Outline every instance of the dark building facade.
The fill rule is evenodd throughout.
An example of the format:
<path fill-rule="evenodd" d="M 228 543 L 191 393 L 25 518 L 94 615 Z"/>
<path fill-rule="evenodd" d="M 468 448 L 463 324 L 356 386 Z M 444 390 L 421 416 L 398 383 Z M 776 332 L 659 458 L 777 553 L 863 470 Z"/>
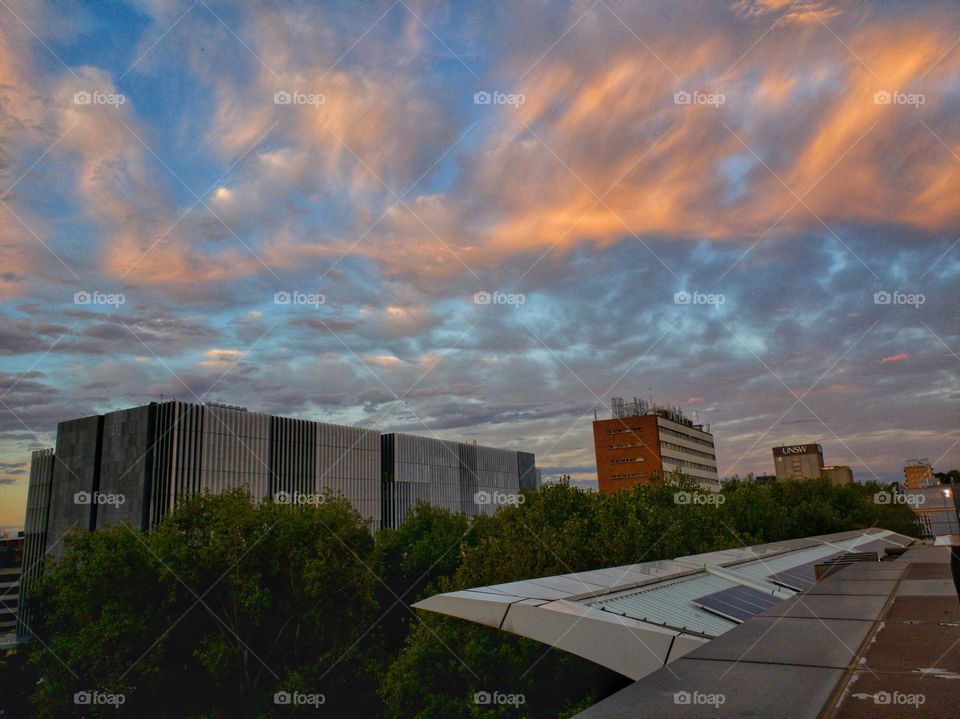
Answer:
<path fill-rule="evenodd" d="M 471 516 L 479 514 L 491 514 L 500 506 L 518 501 L 519 494 L 522 490 L 539 488 L 534 454 L 392 432 L 381 436 L 383 526 L 392 528 L 402 525 L 409 513 L 419 501 Z"/>
<path fill-rule="evenodd" d="M 61 555 L 64 536 L 77 528 L 92 531 L 123 522 L 147 531 L 156 525 L 184 499 L 205 492 L 216 494 L 232 488 L 246 488 L 255 499 L 275 498 L 283 502 L 328 491 L 343 495 L 368 522 L 371 530 L 398 525 L 418 500 L 472 515 L 494 511 L 500 495 L 538 487 L 534 454 L 398 434 L 381 436 L 378 430 L 249 412 L 244 408 L 215 404 L 206 405 L 169 401 L 59 423 L 55 449 L 37 450 L 32 456 L 25 523 L 24 555 L 27 572 L 21 583 L 21 607 L 28 583 L 44 572 L 44 557 Z M 29 613 L 24 614 L 18 631 L 29 634 Z M 482 501 L 496 489 L 493 502 Z"/>

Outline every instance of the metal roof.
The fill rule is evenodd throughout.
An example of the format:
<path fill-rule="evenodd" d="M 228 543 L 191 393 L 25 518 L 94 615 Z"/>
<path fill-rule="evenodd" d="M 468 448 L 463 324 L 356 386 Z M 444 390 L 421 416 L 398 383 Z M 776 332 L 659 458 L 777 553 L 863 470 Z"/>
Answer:
<path fill-rule="evenodd" d="M 751 546 L 682 557 L 499 584 L 436 595 L 414 604 L 416 608 L 470 620 L 543 642 L 595 661 L 636 680 L 737 626 L 737 622 L 706 611 L 695 599 L 738 586 L 746 586 L 785 600 L 797 593 L 770 580 L 772 575 L 848 551 L 876 551 L 882 556 L 884 547 L 907 547 L 913 539 L 882 529 L 867 529 Z"/>

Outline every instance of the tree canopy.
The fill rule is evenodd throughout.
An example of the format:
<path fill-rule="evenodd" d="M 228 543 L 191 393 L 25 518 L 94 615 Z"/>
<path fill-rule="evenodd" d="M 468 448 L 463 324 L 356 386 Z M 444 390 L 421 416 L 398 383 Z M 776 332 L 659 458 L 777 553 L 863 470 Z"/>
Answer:
<path fill-rule="evenodd" d="M 297 506 L 255 502 L 241 490 L 187 500 L 149 534 L 125 525 L 69 536 L 66 552 L 29 594 L 36 638 L 29 646 L 29 667 L 20 652 L 4 659 L 4 666 L 33 688 L 31 714 L 40 716 L 183 717 L 258 717 L 310 715 L 320 706 L 324 716 L 407 717 L 568 717 L 627 683 L 625 678 L 578 657 L 491 628 L 411 609 L 412 602 L 436 592 L 653 560 L 779 540 L 874 526 L 916 535 L 914 515 L 906 505 L 874 502 L 881 485 L 835 486 L 826 481 L 753 483 L 750 479 L 731 482 L 709 502 L 695 483 L 678 476 L 611 494 L 590 493 L 560 482 L 526 494 L 524 503 L 471 519 L 425 505 L 418 506 L 402 527 L 371 534 L 364 519 L 345 500 L 331 494 L 318 503 Z M 478 691 L 513 695 L 514 703 L 492 705 L 475 702 Z M 12 716 L 22 715 L 22 694 L 0 704 Z"/>

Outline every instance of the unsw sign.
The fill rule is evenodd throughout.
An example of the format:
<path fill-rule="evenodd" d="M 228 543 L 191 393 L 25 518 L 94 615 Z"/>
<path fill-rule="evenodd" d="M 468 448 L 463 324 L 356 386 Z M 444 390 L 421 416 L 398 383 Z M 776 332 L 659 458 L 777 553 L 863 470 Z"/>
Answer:
<path fill-rule="evenodd" d="M 814 443 L 809 444 L 786 446 L 772 448 L 775 456 L 787 456 L 803 454 L 816 454 L 820 452 L 819 446 Z"/>

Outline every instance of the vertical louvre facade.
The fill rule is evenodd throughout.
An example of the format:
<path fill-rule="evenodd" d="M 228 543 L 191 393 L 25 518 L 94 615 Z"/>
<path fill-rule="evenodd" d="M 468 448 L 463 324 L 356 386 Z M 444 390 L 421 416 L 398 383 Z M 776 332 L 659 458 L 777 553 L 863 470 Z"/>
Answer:
<path fill-rule="evenodd" d="M 44 573 L 44 557 L 47 550 L 48 525 L 50 506 L 50 494 L 53 475 L 54 449 L 42 449 L 32 452 L 25 521 L 24 549 L 18 612 L 17 636 L 26 636 L 29 632 L 30 620 L 25 608 L 24 599 L 29 583 Z"/>
<path fill-rule="evenodd" d="M 374 528 L 399 526 L 419 500 L 470 516 L 493 512 L 497 506 L 475 502 L 477 492 L 515 493 L 538 486 L 534 454 L 401 434 L 382 435 L 377 430 L 248 412 L 242 408 L 169 401 L 59 423 L 55 448 L 33 452 L 26 515 L 25 576 L 21 586 L 21 603 L 29 578 L 42 575 L 45 555 L 58 556 L 63 552 L 62 538 L 71 530 L 104 528 L 125 521 L 146 531 L 155 526 L 182 501 L 203 491 L 215 494 L 234 488 L 246 488 L 257 501 L 283 493 L 317 494 L 329 490 L 345 497 Z"/>
<path fill-rule="evenodd" d="M 383 527 L 396 527 L 402 525 L 411 510 L 420 502 L 473 516 L 493 513 L 499 506 L 492 502 L 482 503 L 477 501 L 478 493 L 485 493 L 489 497 L 502 494 L 515 495 L 523 489 L 537 489 L 534 454 L 398 433 L 382 436 L 383 478 Z"/>

